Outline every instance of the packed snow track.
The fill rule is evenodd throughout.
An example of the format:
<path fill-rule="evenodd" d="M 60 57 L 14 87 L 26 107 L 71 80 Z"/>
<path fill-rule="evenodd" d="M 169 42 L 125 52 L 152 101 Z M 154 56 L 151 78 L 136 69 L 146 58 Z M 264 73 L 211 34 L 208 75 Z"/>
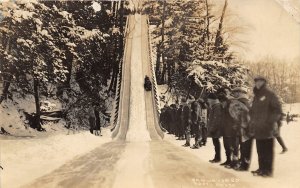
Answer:
<path fill-rule="evenodd" d="M 170 187 L 174 188 L 189 187 L 215 187 L 217 182 L 213 182 L 213 180 L 237 179 L 231 172 L 221 171 L 214 167 L 206 161 L 202 161 L 194 155 L 171 143 L 163 140 L 163 134 L 159 127 L 153 92 L 145 92 L 143 86 L 144 75 L 152 77 L 151 66 L 149 55 L 149 47 L 147 17 L 139 14 L 129 16 L 128 20 L 127 34 L 122 77 L 122 82 L 120 96 L 119 122 L 117 125 L 115 135 L 113 141 L 105 144 L 82 156 L 75 158 L 54 171 L 23 187 L 34 188 L 62 187 L 83 188 L 93 187 L 102 188 L 153 188 L 165 188 Z M 233 183 L 234 187 L 248 187 L 247 183 L 240 180 Z"/>

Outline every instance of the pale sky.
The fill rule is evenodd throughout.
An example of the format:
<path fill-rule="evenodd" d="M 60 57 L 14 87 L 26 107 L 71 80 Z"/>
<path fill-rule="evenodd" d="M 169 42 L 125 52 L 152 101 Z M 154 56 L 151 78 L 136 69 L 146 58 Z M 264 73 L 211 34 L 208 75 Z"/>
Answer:
<path fill-rule="evenodd" d="M 241 57 L 251 61 L 261 57 L 270 56 L 281 59 L 291 59 L 300 58 L 300 23 L 290 14 L 275 0 L 229 0 L 229 10 L 234 13 L 240 23 L 248 28 L 238 37 L 247 42 L 243 46 L 246 48 L 235 47 Z M 220 4 L 224 4 L 224 0 L 213 0 Z M 296 8 L 300 11 L 300 7 L 294 7 Z M 293 1 L 300 1 L 298 0 L 290 0 Z"/>

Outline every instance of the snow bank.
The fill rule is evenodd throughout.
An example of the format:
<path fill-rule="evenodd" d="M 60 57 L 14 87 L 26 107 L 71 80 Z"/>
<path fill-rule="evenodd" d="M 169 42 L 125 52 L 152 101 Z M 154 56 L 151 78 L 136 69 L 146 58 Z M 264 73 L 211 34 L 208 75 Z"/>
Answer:
<path fill-rule="evenodd" d="M 94 136 L 88 132 L 81 132 L 77 134 L 69 135 L 64 134 L 43 138 L 44 139 L 1 140 L 0 150 L 1 152 L 1 166 L 5 169 L 0 172 L 1 181 L 0 179 L 0 187 L 7 187 L 12 188 L 19 187 L 30 182 L 35 179 L 51 172 L 76 156 L 84 154 L 101 145 L 111 140 L 110 136 L 106 133 L 101 137 Z"/>
<path fill-rule="evenodd" d="M 27 136 L 30 137 L 34 137 L 38 135 L 45 136 L 53 133 L 55 134 L 59 132 L 66 132 L 66 129 L 64 127 L 64 120 L 57 123 L 50 122 L 43 125 L 47 132 L 39 132 L 27 126 L 25 122 L 26 122 L 25 116 L 23 113 L 24 111 L 28 113 L 35 113 L 35 105 L 33 96 L 27 96 L 24 98 L 14 97 L 13 101 L 9 100 L 5 101 L 4 100 L 0 106 L 0 127 L 2 127 L 8 132 L 14 136 L 19 137 L 23 137 Z M 61 110 L 61 105 L 58 101 L 41 99 L 42 103 L 41 109 L 50 110 Z"/>
<path fill-rule="evenodd" d="M 130 93 L 131 93 L 130 100 L 130 108 L 129 127 L 128 132 L 126 138 L 129 141 L 150 141 L 150 136 L 147 130 L 146 121 L 146 108 L 145 103 L 144 86 L 143 88 L 144 80 L 143 69 L 142 65 L 141 36 L 141 15 L 135 15 L 136 23 L 133 35 L 132 47 L 131 72 L 131 84 Z"/>
<path fill-rule="evenodd" d="M 30 134 L 30 130 L 26 129 L 26 128 L 24 125 L 25 117 L 19 114 L 18 110 L 15 108 L 14 108 L 12 103 L 7 103 L 9 104 L 1 105 L 0 106 L 0 127 L 2 127 L 7 131 L 12 134 L 16 135 L 28 135 Z"/>
<path fill-rule="evenodd" d="M 222 171 L 229 171 L 235 175 L 240 178 L 240 181 L 245 181 L 254 187 L 260 187 L 269 188 L 276 187 L 282 183 L 285 187 L 299 187 L 300 183 L 300 174 L 296 172 L 300 168 L 299 157 L 300 123 L 298 117 L 297 121 L 291 122 L 287 125 L 284 120 L 281 130 L 281 135 L 286 144 L 289 149 L 287 153 L 283 154 L 278 154 L 281 152 L 281 148 L 279 144 L 275 141 L 275 153 L 274 178 L 265 178 L 255 177 L 249 172 L 239 172 L 229 169 L 227 169 L 217 164 L 211 164 L 216 167 Z M 208 161 L 213 158 L 214 154 L 214 148 L 212 143 L 211 138 L 208 138 L 208 142 L 206 146 L 202 147 L 198 150 L 194 150 L 189 148 L 184 148 L 189 152 L 195 155 L 205 162 L 209 163 Z M 258 161 L 255 142 L 253 144 L 252 157 L 252 161 L 250 171 L 258 169 Z M 284 105 L 285 113 L 291 107 L 292 110 L 290 112 L 294 114 L 300 112 L 300 103 L 288 105 Z M 174 139 L 176 138 L 172 135 L 165 135 L 165 139 L 181 148 L 185 141 L 179 141 Z M 222 148 L 221 150 L 222 156 L 222 161 L 225 161 L 225 153 L 222 142 L 222 139 L 220 139 Z M 194 140 L 190 141 L 193 145 Z"/>

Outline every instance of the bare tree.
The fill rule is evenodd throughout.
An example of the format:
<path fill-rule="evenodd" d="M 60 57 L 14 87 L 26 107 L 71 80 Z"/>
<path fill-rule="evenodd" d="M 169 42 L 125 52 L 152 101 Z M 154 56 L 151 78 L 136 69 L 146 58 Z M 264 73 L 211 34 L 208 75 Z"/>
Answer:
<path fill-rule="evenodd" d="M 221 17 L 219 22 L 218 29 L 216 34 L 215 43 L 215 52 L 217 52 L 219 47 L 223 44 L 223 39 L 222 34 L 223 24 L 226 11 L 228 4 L 228 0 L 225 0 L 225 4 L 224 4 Z"/>

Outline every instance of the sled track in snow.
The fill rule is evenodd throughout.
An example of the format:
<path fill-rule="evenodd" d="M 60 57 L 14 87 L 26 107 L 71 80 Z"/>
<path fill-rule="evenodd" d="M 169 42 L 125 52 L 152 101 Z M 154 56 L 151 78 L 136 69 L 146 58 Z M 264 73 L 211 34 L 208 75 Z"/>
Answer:
<path fill-rule="evenodd" d="M 126 140 L 126 135 L 129 127 L 130 105 L 130 99 L 131 95 L 130 91 L 131 83 L 130 81 L 131 77 L 131 70 L 130 70 L 132 58 L 132 49 L 133 47 L 132 42 L 133 34 L 132 32 L 135 28 L 135 20 L 134 15 L 129 15 L 126 22 L 125 33 L 126 38 L 125 40 L 124 53 L 123 60 L 120 66 L 120 70 L 118 78 L 118 85 L 116 89 L 116 95 L 115 99 L 114 108 L 111 121 L 112 138 L 119 140 Z M 142 25 L 143 25 L 141 33 L 142 41 L 142 47 L 143 51 L 142 55 L 143 73 L 144 75 L 148 75 L 152 80 L 153 85 L 152 92 L 145 92 L 146 117 L 147 126 L 151 139 L 157 140 L 163 138 L 164 134 L 159 124 L 159 113 L 158 104 L 157 85 L 154 70 L 154 65 L 152 61 L 150 50 L 151 46 L 149 40 L 148 24 L 148 20 L 146 16 L 142 16 Z"/>

